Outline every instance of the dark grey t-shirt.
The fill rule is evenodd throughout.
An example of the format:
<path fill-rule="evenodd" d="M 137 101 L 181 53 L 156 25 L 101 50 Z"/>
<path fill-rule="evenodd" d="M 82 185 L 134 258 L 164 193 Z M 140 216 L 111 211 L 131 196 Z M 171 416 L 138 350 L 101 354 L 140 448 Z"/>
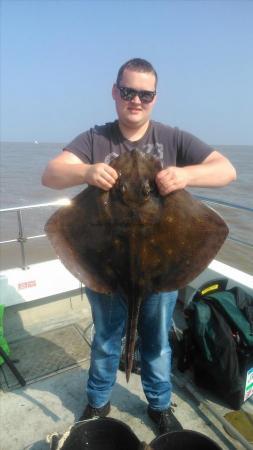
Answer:
<path fill-rule="evenodd" d="M 142 151 L 153 155 L 161 160 L 163 167 L 172 166 L 183 166 L 201 163 L 213 150 L 210 146 L 206 144 L 191 134 L 176 128 L 171 127 L 155 121 L 151 121 L 145 134 L 140 140 L 133 142 L 126 139 L 122 134 L 119 128 L 118 120 L 101 126 L 97 126 L 79 135 L 63 149 L 72 152 L 85 163 L 93 164 L 99 162 L 104 162 L 109 164 L 112 158 L 116 157 L 123 153 L 137 148 Z"/>

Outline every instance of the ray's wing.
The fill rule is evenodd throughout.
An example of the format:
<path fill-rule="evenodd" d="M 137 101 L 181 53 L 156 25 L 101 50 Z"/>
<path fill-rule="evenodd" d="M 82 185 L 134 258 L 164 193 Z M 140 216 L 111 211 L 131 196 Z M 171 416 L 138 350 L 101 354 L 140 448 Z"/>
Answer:
<path fill-rule="evenodd" d="M 228 232 L 228 228 L 224 221 L 215 211 L 196 200 L 186 190 L 180 190 L 172 193 L 164 198 L 161 214 L 159 222 L 150 230 L 149 245 L 144 245 L 142 251 L 147 254 L 143 258 L 143 270 L 146 274 L 146 282 L 149 286 L 149 291 L 169 291 L 178 289 L 184 287 L 204 270 L 213 259 L 226 239 Z"/>
<path fill-rule="evenodd" d="M 110 270 L 107 261 L 112 249 L 111 224 L 111 220 L 107 213 L 106 204 L 107 193 L 93 187 L 89 187 L 82 192 L 72 200 L 71 205 L 63 207 L 56 211 L 47 222 L 45 228 L 46 233 L 59 258 L 65 266 L 71 273 L 88 287 L 100 293 L 107 293 L 115 289 L 115 276 Z"/>

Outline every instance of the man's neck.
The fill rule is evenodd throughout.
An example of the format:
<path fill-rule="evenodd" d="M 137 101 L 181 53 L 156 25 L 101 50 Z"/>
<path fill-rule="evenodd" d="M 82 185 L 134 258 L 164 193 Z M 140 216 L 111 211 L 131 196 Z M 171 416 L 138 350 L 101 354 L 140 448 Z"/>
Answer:
<path fill-rule="evenodd" d="M 133 142 L 140 140 L 143 137 L 147 130 L 150 122 L 149 121 L 145 123 L 145 124 L 138 128 L 132 128 L 128 127 L 120 122 L 119 123 L 119 127 L 121 132 L 124 137 L 130 141 L 134 141 Z"/>

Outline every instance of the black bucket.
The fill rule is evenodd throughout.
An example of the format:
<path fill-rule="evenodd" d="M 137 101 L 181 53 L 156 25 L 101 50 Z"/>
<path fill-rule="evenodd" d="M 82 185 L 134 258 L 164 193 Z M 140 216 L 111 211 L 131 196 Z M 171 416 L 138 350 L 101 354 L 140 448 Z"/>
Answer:
<path fill-rule="evenodd" d="M 223 450 L 216 443 L 206 436 L 198 432 L 188 430 L 173 432 L 164 434 L 160 436 L 155 439 L 150 443 L 150 447 L 154 450 Z"/>
<path fill-rule="evenodd" d="M 130 428 L 122 422 L 112 418 L 99 418 L 94 420 L 90 420 L 78 423 L 72 428 L 61 449 L 62 450 L 83 450 L 87 449 L 88 450 L 138 450 L 140 446 L 140 442 L 136 436 Z"/>

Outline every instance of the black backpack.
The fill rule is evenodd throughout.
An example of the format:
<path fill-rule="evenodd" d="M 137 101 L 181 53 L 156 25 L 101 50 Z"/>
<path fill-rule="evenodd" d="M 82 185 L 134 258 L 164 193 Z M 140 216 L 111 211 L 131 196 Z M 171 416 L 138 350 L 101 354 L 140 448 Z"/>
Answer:
<path fill-rule="evenodd" d="M 183 371 L 191 366 L 193 367 L 194 377 L 196 384 L 213 392 L 223 399 L 232 409 L 239 409 L 243 402 L 247 400 L 253 393 L 253 297 L 237 286 L 231 289 L 226 289 L 228 279 L 221 280 L 215 280 L 204 285 L 197 291 L 188 307 L 184 310 L 187 326 L 183 336 L 183 352 L 178 361 L 178 368 Z"/>

